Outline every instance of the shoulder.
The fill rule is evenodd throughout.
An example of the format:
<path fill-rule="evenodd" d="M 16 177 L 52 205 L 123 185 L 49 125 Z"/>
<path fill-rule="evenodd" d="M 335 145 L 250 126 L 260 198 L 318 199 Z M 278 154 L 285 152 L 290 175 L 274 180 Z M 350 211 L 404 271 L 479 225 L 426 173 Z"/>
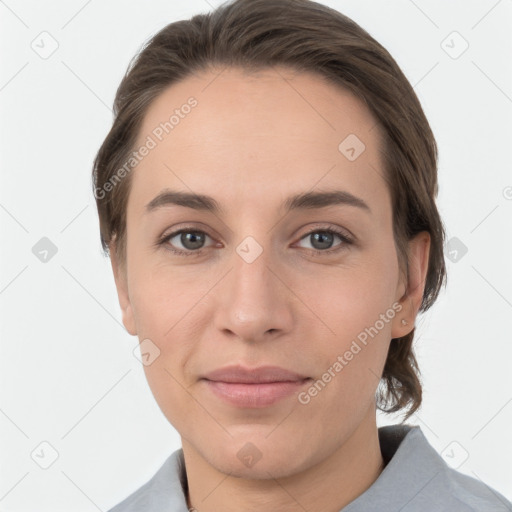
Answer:
<path fill-rule="evenodd" d="M 479 480 L 456 470 L 449 466 L 443 458 L 428 441 L 419 426 L 399 424 L 379 428 L 379 440 L 383 457 L 389 463 L 371 487 L 342 512 L 374 512 L 386 510 L 408 510 L 418 512 L 512 512 L 512 503 L 491 487 Z"/>
<path fill-rule="evenodd" d="M 404 440 L 411 444 L 409 452 L 413 456 L 412 463 L 423 464 L 425 469 L 424 479 L 418 493 L 417 500 L 418 504 L 423 501 L 426 506 L 425 510 L 460 512 L 512 512 L 512 504 L 502 495 L 482 481 L 452 468 L 430 444 L 419 427 L 413 427 L 407 434 Z M 424 510 L 420 506 L 418 510 Z"/>
<path fill-rule="evenodd" d="M 182 480 L 184 472 L 182 449 L 178 449 L 169 456 L 151 479 L 107 512 L 164 512 L 168 511 L 179 512 L 187 512 L 186 502 Z"/>
<path fill-rule="evenodd" d="M 445 495 L 452 497 L 453 506 L 459 508 L 452 508 L 452 510 L 458 510 L 465 512 L 478 512 L 482 511 L 497 512 L 512 512 L 512 503 L 497 491 L 482 481 L 455 470 L 446 465 L 446 467 L 442 475 L 444 481 Z"/>

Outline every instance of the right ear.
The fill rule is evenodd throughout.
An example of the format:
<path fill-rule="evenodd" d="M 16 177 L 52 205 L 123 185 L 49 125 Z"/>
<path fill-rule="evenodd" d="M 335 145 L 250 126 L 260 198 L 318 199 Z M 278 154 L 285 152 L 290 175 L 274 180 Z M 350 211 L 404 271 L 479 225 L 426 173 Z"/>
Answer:
<path fill-rule="evenodd" d="M 129 334 L 136 336 L 137 332 L 132 308 L 129 295 L 127 281 L 127 274 L 126 263 L 122 264 L 118 259 L 115 242 L 111 242 L 109 245 L 109 253 L 119 302 L 122 312 L 122 320 L 125 327 Z"/>

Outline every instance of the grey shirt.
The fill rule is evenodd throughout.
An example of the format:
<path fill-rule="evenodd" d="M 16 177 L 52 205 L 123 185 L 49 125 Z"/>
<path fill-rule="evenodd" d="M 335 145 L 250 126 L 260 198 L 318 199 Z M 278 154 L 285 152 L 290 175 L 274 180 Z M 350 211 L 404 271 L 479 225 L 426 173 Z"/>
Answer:
<path fill-rule="evenodd" d="M 512 512 L 512 504 L 502 495 L 482 482 L 452 469 L 428 442 L 419 426 L 397 424 L 378 428 L 381 451 L 386 465 L 384 469 L 376 480 L 366 491 L 343 508 L 340 512 L 481 512 Z M 187 480 L 182 448 L 172 453 L 153 477 L 145 484 L 108 512 L 188 512 L 186 500 Z"/>

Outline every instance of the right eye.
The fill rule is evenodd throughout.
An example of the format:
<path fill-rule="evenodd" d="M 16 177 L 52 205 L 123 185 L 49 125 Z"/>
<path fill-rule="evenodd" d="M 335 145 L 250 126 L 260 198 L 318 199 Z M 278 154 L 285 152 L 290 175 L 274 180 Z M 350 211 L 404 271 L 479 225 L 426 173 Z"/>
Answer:
<path fill-rule="evenodd" d="M 166 235 L 160 240 L 159 245 L 165 246 L 169 250 L 176 254 L 185 256 L 202 254 L 204 247 L 203 247 L 206 238 L 211 238 L 205 232 L 189 228 L 183 228 Z M 180 248 L 178 244 L 181 244 L 182 248 Z"/>

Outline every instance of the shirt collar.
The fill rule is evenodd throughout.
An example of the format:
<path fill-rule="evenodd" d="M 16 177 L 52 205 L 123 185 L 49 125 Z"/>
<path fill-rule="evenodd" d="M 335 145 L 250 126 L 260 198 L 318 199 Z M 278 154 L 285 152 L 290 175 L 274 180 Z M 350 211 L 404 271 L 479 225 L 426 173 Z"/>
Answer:
<path fill-rule="evenodd" d="M 430 444 L 419 427 L 405 424 L 398 424 L 378 428 L 379 440 L 383 457 L 388 462 L 384 469 L 372 485 L 362 494 L 343 508 L 341 512 L 367 512 L 405 509 L 406 505 L 411 502 L 439 476 L 446 468 L 446 463 Z"/>
<path fill-rule="evenodd" d="M 406 506 L 446 468 L 445 462 L 428 442 L 419 426 L 399 424 L 380 427 L 378 431 L 380 447 L 386 466 L 374 483 L 362 494 L 343 508 L 341 512 L 365 512 L 389 510 L 398 510 Z M 155 484 L 162 499 L 161 511 L 187 512 L 186 495 L 188 487 L 184 461 L 183 450 L 179 449 L 171 454 L 155 477 Z"/>

